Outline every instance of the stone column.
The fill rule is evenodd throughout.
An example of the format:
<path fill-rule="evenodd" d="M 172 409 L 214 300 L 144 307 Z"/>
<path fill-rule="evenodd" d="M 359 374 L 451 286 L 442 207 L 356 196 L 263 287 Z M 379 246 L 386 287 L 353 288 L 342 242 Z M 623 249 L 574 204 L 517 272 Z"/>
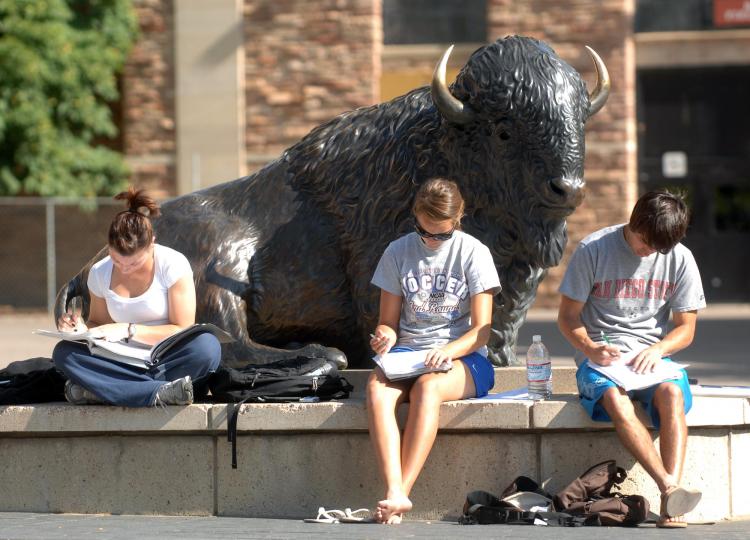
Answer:
<path fill-rule="evenodd" d="M 242 0 L 178 0 L 174 5 L 177 143 L 177 192 L 181 194 L 236 178 L 245 174 L 244 84 L 243 69 L 244 59 L 242 33 Z"/>
<path fill-rule="evenodd" d="M 635 57 L 633 19 L 635 6 L 635 0 L 530 0 L 522 2 L 514 0 L 488 0 L 488 41 L 511 34 L 525 35 L 546 41 L 554 48 L 558 55 L 577 69 L 587 82 L 590 92 L 596 83 L 594 67 L 583 45 L 588 45 L 598 52 L 607 66 L 612 82 L 612 91 L 605 107 L 587 122 L 586 141 L 585 178 L 587 183 L 586 197 L 580 208 L 568 218 L 569 232 L 569 243 L 561 265 L 552 269 L 539 288 L 537 306 L 556 307 L 558 302 L 557 289 L 570 255 L 581 238 L 601 227 L 626 221 L 637 196 L 635 77 Z"/>

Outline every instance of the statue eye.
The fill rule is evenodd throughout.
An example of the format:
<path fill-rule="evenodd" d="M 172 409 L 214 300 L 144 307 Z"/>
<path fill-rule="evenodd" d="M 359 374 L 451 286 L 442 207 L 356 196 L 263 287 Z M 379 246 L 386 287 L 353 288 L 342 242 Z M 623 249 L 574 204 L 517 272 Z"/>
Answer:
<path fill-rule="evenodd" d="M 503 141 L 507 141 L 511 139 L 511 134 L 513 130 L 513 123 L 506 118 L 501 118 L 494 120 L 493 130 L 496 135 L 499 139 Z"/>

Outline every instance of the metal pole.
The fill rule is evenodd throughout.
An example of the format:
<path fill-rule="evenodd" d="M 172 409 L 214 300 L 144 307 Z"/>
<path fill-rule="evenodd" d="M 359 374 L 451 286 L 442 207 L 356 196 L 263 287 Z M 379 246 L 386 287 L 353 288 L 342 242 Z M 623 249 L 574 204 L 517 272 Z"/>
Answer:
<path fill-rule="evenodd" d="M 45 200 L 46 218 L 46 240 L 47 262 L 47 304 L 48 312 L 52 312 L 54 308 L 54 303 L 56 295 L 56 247 L 55 238 L 56 234 L 55 225 L 55 205 L 52 199 Z"/>

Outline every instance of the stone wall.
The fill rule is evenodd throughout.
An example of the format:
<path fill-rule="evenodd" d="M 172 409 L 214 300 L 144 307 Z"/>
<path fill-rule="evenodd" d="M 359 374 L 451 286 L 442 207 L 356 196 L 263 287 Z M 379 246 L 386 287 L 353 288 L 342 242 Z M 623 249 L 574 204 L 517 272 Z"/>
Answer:
<path fill-rule="evenodd" d="M 148 189 L 158 196 L 175 193 L 175 115 L 173 5 L 173 0 L 133 0 L 140 26 L 140 35 L 127 61 L 122 77 L 122 128 L 123 151 L 133 173 L 132 183 Z"/>
<path fill-rule="evenodd" d="M 246 141 L 248 152 L 248 169 L 253 171 L 279 155 L 282 150 L 299 140 L 317 125 L 345 111 L 376 103 L 379 99 L 380 60 L 382 44 L 381 6 L 379 0 L 245 0 L 246 104 Z"/>
<path fill-rule="evenodd" d="M 556 306 L 558 301 L 557 289 L 567 262 L 578 241 L 589 233 L 604 226 L 625 221 L 637 196 L 635 110 L 635 63 L 633 29 L 634 0 L 559 0 L 555 2 L 544 0 L 531 0 L 524 2 L 513 0 L 488 0 L 488 41 L 511 34 L 529 35 L 548 42 L 559 55 L 579 71 L 587 82 L 589 91 L 593 90 L 596 80 L 594 67 L 584 46 L 588 45 L 598 52 L 607 66 L 612 82 L 612 90 L 606 106 L 587 123 L 585 174 L 587 185 L 586 196 L 582 205 L 568 220 L 570 240 L 562 264 L 550 271 L 548 276 L 540 286 L 536 306 Z"/>

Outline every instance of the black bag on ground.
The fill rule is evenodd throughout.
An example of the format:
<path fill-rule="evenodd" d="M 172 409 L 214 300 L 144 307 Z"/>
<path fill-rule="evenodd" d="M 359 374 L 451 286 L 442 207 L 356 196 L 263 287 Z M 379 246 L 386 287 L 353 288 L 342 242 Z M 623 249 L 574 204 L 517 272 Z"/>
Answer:
<path fill-rule="evenodd" d="M 228 440 L 232 446 L 232 468 L 237 468 L 237 450 L 236 445 L 238 412 L 243 403 L 264 403 L 297 402 L 304 400 L 325 401 L 348 398 L 354 387 L 339 373 L 335 364 L 325 358 L 300 356 L 295 358 L 258 366 L 250 365 L 240 368 L 230 368 L 222 366 L 214 373 L 209 382 L 213 402 L 229 403 L 227 410 Z"/>
<path fill-rule="evenodd" d="M 0 405 L 14 405 L 61 401 L 65 401 L 64 390 L 66 379 L 63 373 L 56 368 L 52 360 L 48 358 L 34 358 L 12 362 L 0 372 Z"/>

